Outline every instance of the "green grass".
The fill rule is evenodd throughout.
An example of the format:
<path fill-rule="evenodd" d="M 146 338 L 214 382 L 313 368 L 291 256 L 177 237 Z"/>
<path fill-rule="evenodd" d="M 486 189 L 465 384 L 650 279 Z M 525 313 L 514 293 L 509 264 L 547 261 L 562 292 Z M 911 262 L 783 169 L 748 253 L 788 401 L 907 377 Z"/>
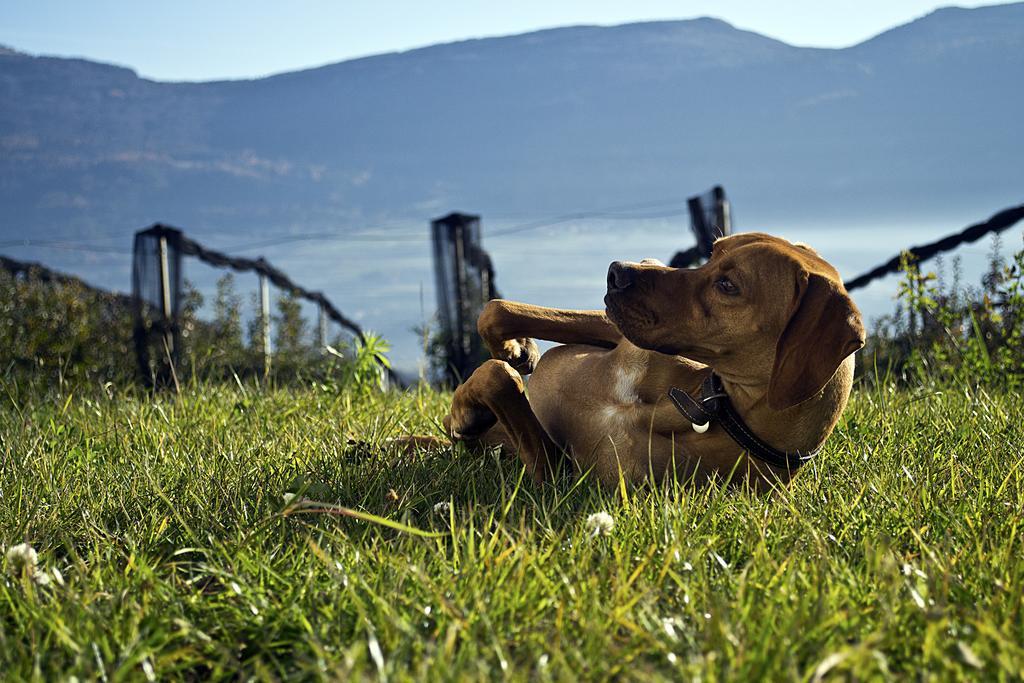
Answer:
<path fill-rule="evenodd" d="M 445 410 L 447 397 L 426 391 L 404 395 L 360 395 L 323 387 L 261 391 L 214 385 L 191 386 L 179 397 L 32 390 L 9 383 L 0 387 L 0 544 L 32 543 L 45 570 L 59 569 L 64 581 L 43 585 L 5 571 L 0 582 L 0 670 L 10 680 L 200 678 L 577 679 L 809 680 L 819 675 L 871 679 L 1019 678 L 1024 672 L 1024 567 L 1020 535 L 1024 492 L 1024 409 L 1018 396 L 943 390 L 860 389 L 824 453 L 785 491 L 762 497 L 739 491 L 672 486 L 631 491 L 626 501 L 587 482 L 537 488 L 523 481 L 518 463 L 456 449 L 405 457 L 354 450 L 347 441 L 428 431 Z M 420 534 L 330 511 L 295 510 L 283 496 L 296 491 L 409 527 Z M 612 514 L 616 524 L 609 536 L 590 536 L 585 517 L 599 510 Z"/>

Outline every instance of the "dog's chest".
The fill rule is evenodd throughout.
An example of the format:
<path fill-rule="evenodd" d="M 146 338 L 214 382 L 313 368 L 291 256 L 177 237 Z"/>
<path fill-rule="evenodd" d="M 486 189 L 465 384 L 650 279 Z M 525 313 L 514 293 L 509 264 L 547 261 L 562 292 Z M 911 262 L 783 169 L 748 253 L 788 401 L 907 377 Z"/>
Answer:
<path fill-rule="evenodd" d="M 638 413 L 647 406 L 641 398 L 640 388 L 647 372 L 647 363 L 640 359 L 632 360 L 615 367 L 608 385 L 603 407 L 599 412 L 601 419 L 600 431 L 617 445 L 622 445 L 636 428 Z"/>
<path fill-rule="evenodd" d="M 633 407 L 640 401 L 639 394 L 639 387 L 645 376 L 647 369 L 647 363 L 639 359 L 621 365 L 615 368 L 613 381 L 610 388 L 610 398 L 612 406 L 625 407 Z"/>

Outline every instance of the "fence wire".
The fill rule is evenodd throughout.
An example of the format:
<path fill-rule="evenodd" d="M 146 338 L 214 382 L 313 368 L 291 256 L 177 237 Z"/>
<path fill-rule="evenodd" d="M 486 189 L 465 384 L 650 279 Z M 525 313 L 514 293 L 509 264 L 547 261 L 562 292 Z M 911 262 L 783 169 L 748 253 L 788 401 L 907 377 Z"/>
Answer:
<path fill-rule="evenodd" d="M 909 253 L 915 261 L 920 262 L 930 259 L 939 254 L 956 248 L 963 244 L 973 242 L 990 233 L 996 234 L 1009 228 L 1024 218 L 1024 204 L 998 212 L 987 220 L 970 226 L 962 231 L 924 245 L 911 247 L 882 264 L 844 283 L 848 292 L 865 286 L 874 280 L 899 271 L 903 253 Z"/>
<path fill-rule="evenodd" d="M 36 262 L 21 261 L 0 255 L 0 268 L 6 271 L 14 277 L 21 275 L 46 283 L 77 286 L 122 304 L 127 305 L 132 302 L 132 297 L 123 293 L 107 290 L 91 285 L 77 277 L 56 271 Z"/>

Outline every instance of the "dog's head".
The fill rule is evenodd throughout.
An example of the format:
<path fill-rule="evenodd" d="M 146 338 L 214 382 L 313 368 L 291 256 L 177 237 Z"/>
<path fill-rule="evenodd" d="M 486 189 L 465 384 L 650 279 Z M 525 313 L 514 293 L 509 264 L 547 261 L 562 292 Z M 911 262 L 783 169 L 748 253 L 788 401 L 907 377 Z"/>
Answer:
<path fill-rule="evenodd" d="M 710 260 L 698 269 L 673 269 L 650 260 L 639 263 L 613 262 L 608 270 L 607 314 L 629 341 L 642 348 L 673 355 L 681 355 L 706 364 L 722 374 L 740 380 L 768 384 L 768 403 L 777 411 L 797 404 L 818 393 L 831 378 L 844 359 L 864 345 L 865 335 L 860 313 L 846 292 L 838 273 L 812 249 L 761 233 L 745 233 L 717 240 Z"/>

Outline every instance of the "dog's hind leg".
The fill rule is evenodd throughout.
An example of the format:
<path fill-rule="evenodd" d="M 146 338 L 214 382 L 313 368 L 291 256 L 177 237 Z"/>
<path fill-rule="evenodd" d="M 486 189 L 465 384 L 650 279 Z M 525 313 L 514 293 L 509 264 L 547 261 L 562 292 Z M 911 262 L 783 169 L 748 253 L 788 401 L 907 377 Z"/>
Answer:
<path fill-rule="evenodd" d="M 445 425 L 452 437 L 458 440 L 478 440 L 489 445 L 500 445 L 515 451 L 526 466 L 528 472 L 535 481 L 542 482 L 553 474 L 560 451 L 546 433 L 529 405 L 522 378 L 506 361 L 490 360 L 479 367 L 455 392 L 450 413 L 445 419 Z"/>

